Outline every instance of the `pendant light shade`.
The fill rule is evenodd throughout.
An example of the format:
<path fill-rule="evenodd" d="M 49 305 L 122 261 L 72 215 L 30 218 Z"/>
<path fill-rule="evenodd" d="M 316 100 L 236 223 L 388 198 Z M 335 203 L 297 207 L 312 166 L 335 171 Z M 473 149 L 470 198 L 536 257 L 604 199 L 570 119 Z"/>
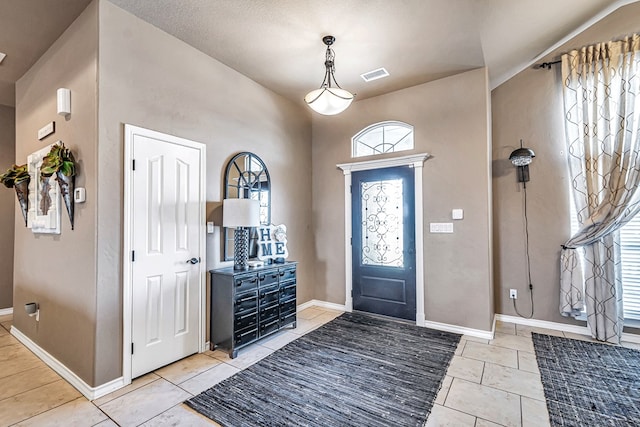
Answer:
<path fill-rule="evenodd" d="M 333 51 L 330 47 L 335 41 L 335 37 L 331 36 L 324 36 L 322 42 L 327 46 L 325 64 L 326 71 L 324 79 L 319 89 L 316 89 L 308 93 L 305 97 L 305 102 L 315 111 L 324 115 L 335 115 L 340 113 L 349 107 L 354 98 L 354 95 L 340 87 L 335 79 L 334 72 L 335 74 L 335 55 Z"/>

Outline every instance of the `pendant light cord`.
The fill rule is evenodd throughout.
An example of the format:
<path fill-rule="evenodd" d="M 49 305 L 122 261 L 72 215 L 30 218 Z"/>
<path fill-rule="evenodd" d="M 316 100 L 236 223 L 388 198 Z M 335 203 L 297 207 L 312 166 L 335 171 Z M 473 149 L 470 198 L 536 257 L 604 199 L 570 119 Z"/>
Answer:
<path fill-rule="evenodd" d="M 529 248 L 528 216 L 527 215 L 527 195 L 526 182 L 523 182 L 524 213 L 525 233 L 525 247 L 526 261 L 528 284 L 530 293 L 531 307 L 531 311 L 530 315 L 526 316 L 521 314 L 518 310 L 515 297 L 513 300 L 512 299 L 515 312 L 518 316 L 529 319 L 533 318 L 534 310 L 533 288 L 531 276 L 531 270 Z"/>

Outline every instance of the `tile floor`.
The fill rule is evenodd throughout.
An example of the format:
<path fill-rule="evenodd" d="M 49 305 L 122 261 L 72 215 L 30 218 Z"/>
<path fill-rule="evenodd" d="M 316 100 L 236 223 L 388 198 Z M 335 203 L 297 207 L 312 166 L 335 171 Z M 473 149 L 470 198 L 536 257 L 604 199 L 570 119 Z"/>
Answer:
<path fill-rule="evenodd" d="M 232 360 L 223 351 L 210 351 L 194 355 L 134 380 L 129 386 L 90 402 L 10 335 L 11 316 L 0 317 L 0 426 L 211 426 L 216 424 L 186 407 L 182 402 L 256 362 L 304 334 L 335 318 L 340 312 L 313 307 L 299 312 L 297 329 L 286 329 L 241 351 L 238 357 Z M 498 322 L 494 341 L 463 336 L 448 371 L 426 426 L 486 427 L 495 426 L 549 426 L 548 417 L 531 338 L 531 331 L 588 340 L 589 337 Z"/>

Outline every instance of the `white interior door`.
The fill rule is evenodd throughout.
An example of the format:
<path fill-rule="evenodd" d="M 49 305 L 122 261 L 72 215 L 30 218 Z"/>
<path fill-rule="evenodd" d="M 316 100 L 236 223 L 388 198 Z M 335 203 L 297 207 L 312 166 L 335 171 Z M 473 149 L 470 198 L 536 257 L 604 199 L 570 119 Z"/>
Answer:
<path fill-rule="evenodd" d="M 204 195 L 201 178 L 204 147 L 200 144 L 184 145 L 185 140 L 149 131 L 147 135 L 133 132 L 130 150 L 133 157 L 130 179 L 131 203 L 130 220 L 131 264 L 131 379 L 199 351 L 201 334 L 203 268 L 200 262 L 204 250 L 202 240 Z"/>

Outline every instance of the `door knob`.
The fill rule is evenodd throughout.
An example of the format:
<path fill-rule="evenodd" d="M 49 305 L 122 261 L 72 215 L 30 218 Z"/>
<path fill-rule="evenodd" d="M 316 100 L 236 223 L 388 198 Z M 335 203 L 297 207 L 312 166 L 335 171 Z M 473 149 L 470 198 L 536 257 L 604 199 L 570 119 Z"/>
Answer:
<path fill-rule="evenodd" d="M 194 257 L 190 259 L 186 262 L 194 265 L 199 263 L 200 262 L 200 258 L 196 258 Z"/>

